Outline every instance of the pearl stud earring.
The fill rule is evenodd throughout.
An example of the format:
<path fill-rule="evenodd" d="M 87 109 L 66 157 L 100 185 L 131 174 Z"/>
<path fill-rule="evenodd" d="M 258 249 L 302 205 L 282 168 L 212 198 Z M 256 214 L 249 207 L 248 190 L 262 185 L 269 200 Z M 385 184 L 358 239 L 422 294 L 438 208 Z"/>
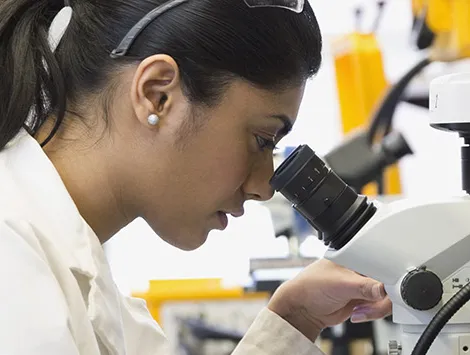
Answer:
<path fill-rule="evenodd" d="M 148 123 L 152 126 L 156 126 L 158 123 L 160 119 L 157 115 L 153 114 L 151 114 L 148 118 Z"/>

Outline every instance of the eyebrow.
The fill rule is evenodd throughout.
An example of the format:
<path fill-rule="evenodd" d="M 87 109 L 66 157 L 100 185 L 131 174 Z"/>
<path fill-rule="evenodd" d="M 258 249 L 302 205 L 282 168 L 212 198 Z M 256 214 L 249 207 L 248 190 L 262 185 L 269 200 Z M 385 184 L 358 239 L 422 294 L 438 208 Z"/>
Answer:
<path fill-rule="evenodd" d="M 283 128 L 277 133 L 281 135 L 286 135 L 291 131 L 293 126 L 292 122 L 287 115 L 281 114 L 275 114 L 277 115 L 272 115 L 269 117 L 274 118 L 280 120 L 283 124 Z"/>

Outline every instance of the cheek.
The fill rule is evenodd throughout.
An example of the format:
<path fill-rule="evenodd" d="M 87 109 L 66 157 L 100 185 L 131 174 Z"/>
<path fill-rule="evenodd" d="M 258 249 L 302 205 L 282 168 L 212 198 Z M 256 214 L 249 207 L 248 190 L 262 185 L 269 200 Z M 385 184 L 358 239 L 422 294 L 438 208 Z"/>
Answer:
<path fill-rule="evenodd" d="M 228 196 L 219 196 L 222 198 L 229 198 L 237 191 L 238 191 L 250 173 L 253 155 L 249 148 L 249 143 L 246 139 L 242 140 L 229 142 L 223 142 L 217 147 L 214 146 L 214 149 L 210 150 L 210 156 L 206 156 L 205 163 L 207 166 L 207 188 L 222 195 L 230 195 Z"/>

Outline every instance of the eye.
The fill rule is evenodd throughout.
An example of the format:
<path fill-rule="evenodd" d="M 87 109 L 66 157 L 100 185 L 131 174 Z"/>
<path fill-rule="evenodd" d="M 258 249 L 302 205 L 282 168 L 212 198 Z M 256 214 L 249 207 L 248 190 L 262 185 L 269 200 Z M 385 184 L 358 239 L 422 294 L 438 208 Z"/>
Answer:
<path fill-rule="evenodd" d="M 266 149 L 272 150 L 272 151 L 277 149 L 275 142 L 275 138 L 269 139 L 267 139 L 257 135 L 255 135 L 255 137 L 256 139 L 260 150 L 263 151 Z"/>

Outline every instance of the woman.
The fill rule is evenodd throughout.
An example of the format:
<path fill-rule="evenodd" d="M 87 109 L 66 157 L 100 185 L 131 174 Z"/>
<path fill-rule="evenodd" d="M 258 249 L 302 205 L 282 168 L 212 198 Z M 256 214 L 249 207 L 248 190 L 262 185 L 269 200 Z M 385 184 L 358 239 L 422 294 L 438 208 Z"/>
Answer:
<path fill-rule="evenodd" d="M 226 228 L 228 215 L 242 216 L 244 200 L 268 200 L 273 194 L 268 182 L 273 172 L 272 148 L 294 125 L 306 81 L 318 71 L 321 60 L 321 34 L 309 3 L 271 0 L 272 7 L 263 6 L 270 1 L 236 0 L 79 0 L 59 5 L 50 0 L 3 0 L 0 4 L 0 58 L 2 81 L 0 94 L 0 274 L 4 287 L 0 297 L 0 354 L 89 354 L 168 354 L 166 340 L 141 301 L 124 297 L 116 290 L 100 245 L 137 217 L 143 217 L 160 237 L 180 249 L 191 250 L 203 245 L 210 230 Z M 234 354 L 319 354 L 313 343 L 322 328 L 350 318 L 360 321 L 385 316 L 389 307 L 381 284 L 324 261 L 309 266 L 298 277 L 282 285 L 254 323 Z"/>

